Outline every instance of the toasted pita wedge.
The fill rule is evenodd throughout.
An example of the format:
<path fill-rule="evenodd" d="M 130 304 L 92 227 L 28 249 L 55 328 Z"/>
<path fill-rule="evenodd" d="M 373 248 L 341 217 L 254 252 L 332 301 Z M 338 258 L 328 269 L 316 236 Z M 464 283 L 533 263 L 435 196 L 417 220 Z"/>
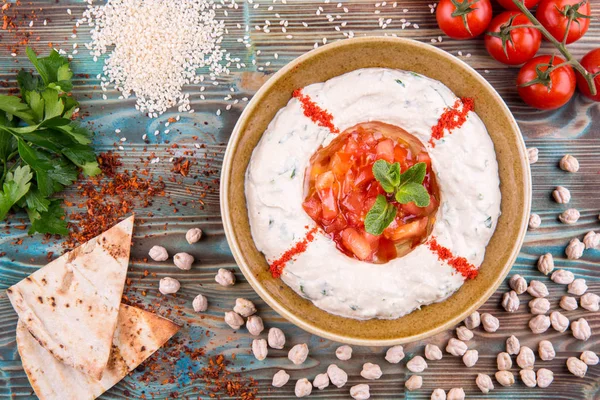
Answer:
<path fill-rule="evenodd" d="M 8 296 L 22 323 L 44 348 L 58 360 L 84 373 L 97 380 L 101 379 L 110 354 L 113 335 L 117 325 L 118 313 L 125 282 L 130 253 L 130 245 L 133 227 L 133 215 L 97 237 L 50 263 L 7 290 Z"/>
<path fill-rule="evenodd" d="M 36 394 L 40 400 L 91 400 L 96 398 L 116 384 L 158 349 L 181 328 L 172 322 L 157 315 L 137 308 L 121 304 L 117 328 L 114 333 L 110 358 L 101 380 L 96 380 L 85 374 L 57 360 L 31 335 L 21 318 L 17 326 L 17 340 L 18 350 L 22 360 L 23 367 Z"/>

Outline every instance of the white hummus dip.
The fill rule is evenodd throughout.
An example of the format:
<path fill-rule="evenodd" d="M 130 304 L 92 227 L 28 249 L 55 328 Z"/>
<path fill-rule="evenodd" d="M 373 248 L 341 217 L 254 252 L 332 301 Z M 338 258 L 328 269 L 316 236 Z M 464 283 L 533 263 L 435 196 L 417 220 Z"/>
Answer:
<path fill-rule="evenodd" d="M 411 72 L 378 68 L 355 70 L 323 83 L 312 84 L 302 89 L 302 93 L 333 116 L 333 124 L 340 132 L 361 122 L 378 121 L 401 127 L 419 139 L 428 150 L 439 187 L 441 200 L 431 235 L 443 246 L 478 268 L 484 259 L 485 249 L 494 232 L 500 212 L 500 195 L 498 169 L 493 144 L 484 125 L 475 112 L 469 112 L 463 125 L 447 133 L 432 146 L 429 142 L 433 128 L 446 108 L 454 106 L 457 97 L 442 83 Z M 395 319 L 425 305 L 444 300 L 462 285 L 465 278 L 424 243 L 415 247 L 412 252 L 383 264 L 363 262 L 343 254 L 323 231 L 319 231 L 304 251 L 285 264 L 281 279 L 296 292 L 329 313 L 356 319 Z M 293 98 L 275 115 L 254 151 L 246 175 L 245 191 L 252 234 L 255 244 L 271 263 L 305 237 L 307 230 L 318 226 L 303 210 L 305 172 L 312 155 L 322 146 L 327 146 L 336 135 L 327 128 L 319 126 L 304 114 L 300 100 Z"/>

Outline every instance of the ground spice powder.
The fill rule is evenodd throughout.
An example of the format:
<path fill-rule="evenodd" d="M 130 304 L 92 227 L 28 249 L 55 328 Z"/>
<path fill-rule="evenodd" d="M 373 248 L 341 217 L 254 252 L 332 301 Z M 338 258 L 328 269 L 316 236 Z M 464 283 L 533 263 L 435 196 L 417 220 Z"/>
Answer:
<path fill-rule="evenodd" d="M 68 248 L 75 247 L 102 233 L 114 225 L 122 218 L 130 214 L 137 208 L 145 208 L 151 205 L 153 197 L 165 195 L 165 183 L 161 180 L 155 180 L 145 171 L 117 171 L 122 164 L 119 156 L 111 152 L 98 155 L 98 161 L 102 174 L 84 181 L 77 186 L 78 197 L 84 201 L 76 205 L 81 211 L 70 214 L 69 236 L 64 245 Z M 66 206 L 74 206 L 75 204 L 65 200 Z"/>
<path fill-rule="evenodd" d="M 308 231 L 305 237 L 300 241 L 295 244 L 292 248 L 288 250 L 278 259 L 274 261 L 270 264 L 270 269 L 271 273 L 274 278 L 278 278 L 280 277 L 287 262 L 291 260 L 296 256 L 306 251 L 308 244 L 313 241 L 318 228 L 315 227 Z"/>
<path fill-rule="evenodd" d="M 206 384 L 206 389 L 210 392 L 209 397 L 214 398 L 220 398 L 219 394 L 227 395 L 230 398 L 234 398 L 242 400 L 252 400 L 257 399 L 258 389 L 258 382 L 252 378 L 244 378 L 239 374 L 234 374 L 227 369 L 228 362 L 222 354 L 208 359 L 208 365 L 201 370 L 200 377 Z"/>
<path fill-rule="evenodd" d="M 477 276 L 478 272 L 475 266 L 469 263 L 464 257 L 460 257 L 454 256 L 450 250 L 442 246 L 437 242 L 436 238 L 432 236 L 428 243 L 429 248 L 437 255 L 440 261 L 445 261 L 458 272 L 463 275 L 467 279 L 473 279 Z"/>
<path fill-rule="evenodd" d="M 308 96 L 303 94 L 301 89 L 296 89 L 293 93 L 293 97 L 296 98 L 301 102 L 303 110 L 305 116 L 309 117 L 312 121 L 316 123 L 320 126 L 328 128 L 332 133 L 339 133 L 339 129 L 334 126 L 332 121 L 333 117 L 328 111 L 321 108 Z"/>
<path fill-rule="evenodd" d="M 447 130 L 449 134 L 454 129 L 458 128 L 464 124 L 468 113 L 474 110 L 474 103 L 472 98 L 456 99 L 454 106 L 450 108 L 446 108 L 440 117 L 437 124 L 432 127 L 430 143 L 435 148 L 435 144 L 434 140 L 440 140 L 444 135 Z"/>

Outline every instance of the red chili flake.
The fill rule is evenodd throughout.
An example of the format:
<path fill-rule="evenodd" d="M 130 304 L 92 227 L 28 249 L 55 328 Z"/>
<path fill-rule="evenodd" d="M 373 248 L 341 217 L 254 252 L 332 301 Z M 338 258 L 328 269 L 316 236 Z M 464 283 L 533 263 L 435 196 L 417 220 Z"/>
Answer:
<path fill-rule="evenodd" d="M 314 235 L 319 228 L 315 227 L 308 231 L 304 239 L 296 243 L 292 248 L 288 250 L 278 259 L 274 261 L 270 264 L 270 269 L 271 273 L 274 278 L 279 278 L 282 273 L 286 263 L 293 259 L 296 256 L 302 253 L 307 249 L 307 245 L 314 240 Z"/>
<path fill-rule="evenodd" d="M 440 261 L 445 261 L 458 272 L 463 275 L 467 279 L 474 279 L 478 275 L 478 271 L 475 266 L 469 263 L 464 257 L 460 257 L 454 256 L 450 250 L 440 245 L 437 241 L 435 237 L 431 237 L 431 238 L 428 242 L 429 247 L 438 257 Z"/>
<path fill-rule="evenodd" d="M 453 129 L 458 128 L 465 123 L 467 114 L 474 109 L 474 102 L 472 98 L 463 98 L 456 100 L 452 108 L 446 108 L 440 117 L 436 126 L 432 126 L 431 138 L 429 142 L 434 148 L 435 146 L 434 139 L 438 140 L 444 136 L 446 129 L 450 134 Z"/>
<path fill-rule="evenodd" d="M 339 130 L 332 124 L 333 116 L 329 112 L 321 108 L 308 96 L 302 94 L 302 89 L 296 89 L 293 93 L 293 97 L 296 98 L 301 102 L 305 116 L 309 117 L 312 121 L 316 123 L 320 126 L 328 128 L 332 133 L 339 133 Z"/>

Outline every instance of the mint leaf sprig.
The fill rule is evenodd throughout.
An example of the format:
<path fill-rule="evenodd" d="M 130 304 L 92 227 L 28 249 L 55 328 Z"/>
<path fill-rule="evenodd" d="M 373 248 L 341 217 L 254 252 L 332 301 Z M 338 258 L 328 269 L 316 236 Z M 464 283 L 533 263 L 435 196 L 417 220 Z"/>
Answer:
<path fill-rule="evenodd" d="M 31 222 L 29 233 L 69 234 L 60 200 L 53 195 L 75 182 L 80 171 L 85 175 L 92 176 L 100 173 L 95 154 L 91 146 L 92 133 L 76 122 L 71 120 L 80 104 L 69 94 L 73 87 L 72 80 L 73 74 L 67 59 L 54 50 L 46 57 L 38 58 L 34 51 L 27 47 L 27 54 L 38 75 L 22 70 L 17 76 L 21 96 L 0 95 L 0 220 L 4 220 L 9 211 L 25 210 Z"/>
<path fill-rule="evenodd" d="M 384 160 L 379 160 L 374 163 L 372 170 L 375 178 L 380 184 L 386 193 L 392 194 L 394 199 L 401 204 L 406 204 L 413 201 L 418 207 L 427 207 L 430 203 L 430 196 L 423 184 L 427 169 L 426 164 L 421 162 L 414 165 L 402 173 L 398 162 L 392 164 Z M 381 235 L 396 217 L 397 209 L 393 204 L 389 203 L 386 196 L 382 195 L 378 195 L 374 204 L 365 217 L 365 230 L 369 233 L 375 235 Z"/>

